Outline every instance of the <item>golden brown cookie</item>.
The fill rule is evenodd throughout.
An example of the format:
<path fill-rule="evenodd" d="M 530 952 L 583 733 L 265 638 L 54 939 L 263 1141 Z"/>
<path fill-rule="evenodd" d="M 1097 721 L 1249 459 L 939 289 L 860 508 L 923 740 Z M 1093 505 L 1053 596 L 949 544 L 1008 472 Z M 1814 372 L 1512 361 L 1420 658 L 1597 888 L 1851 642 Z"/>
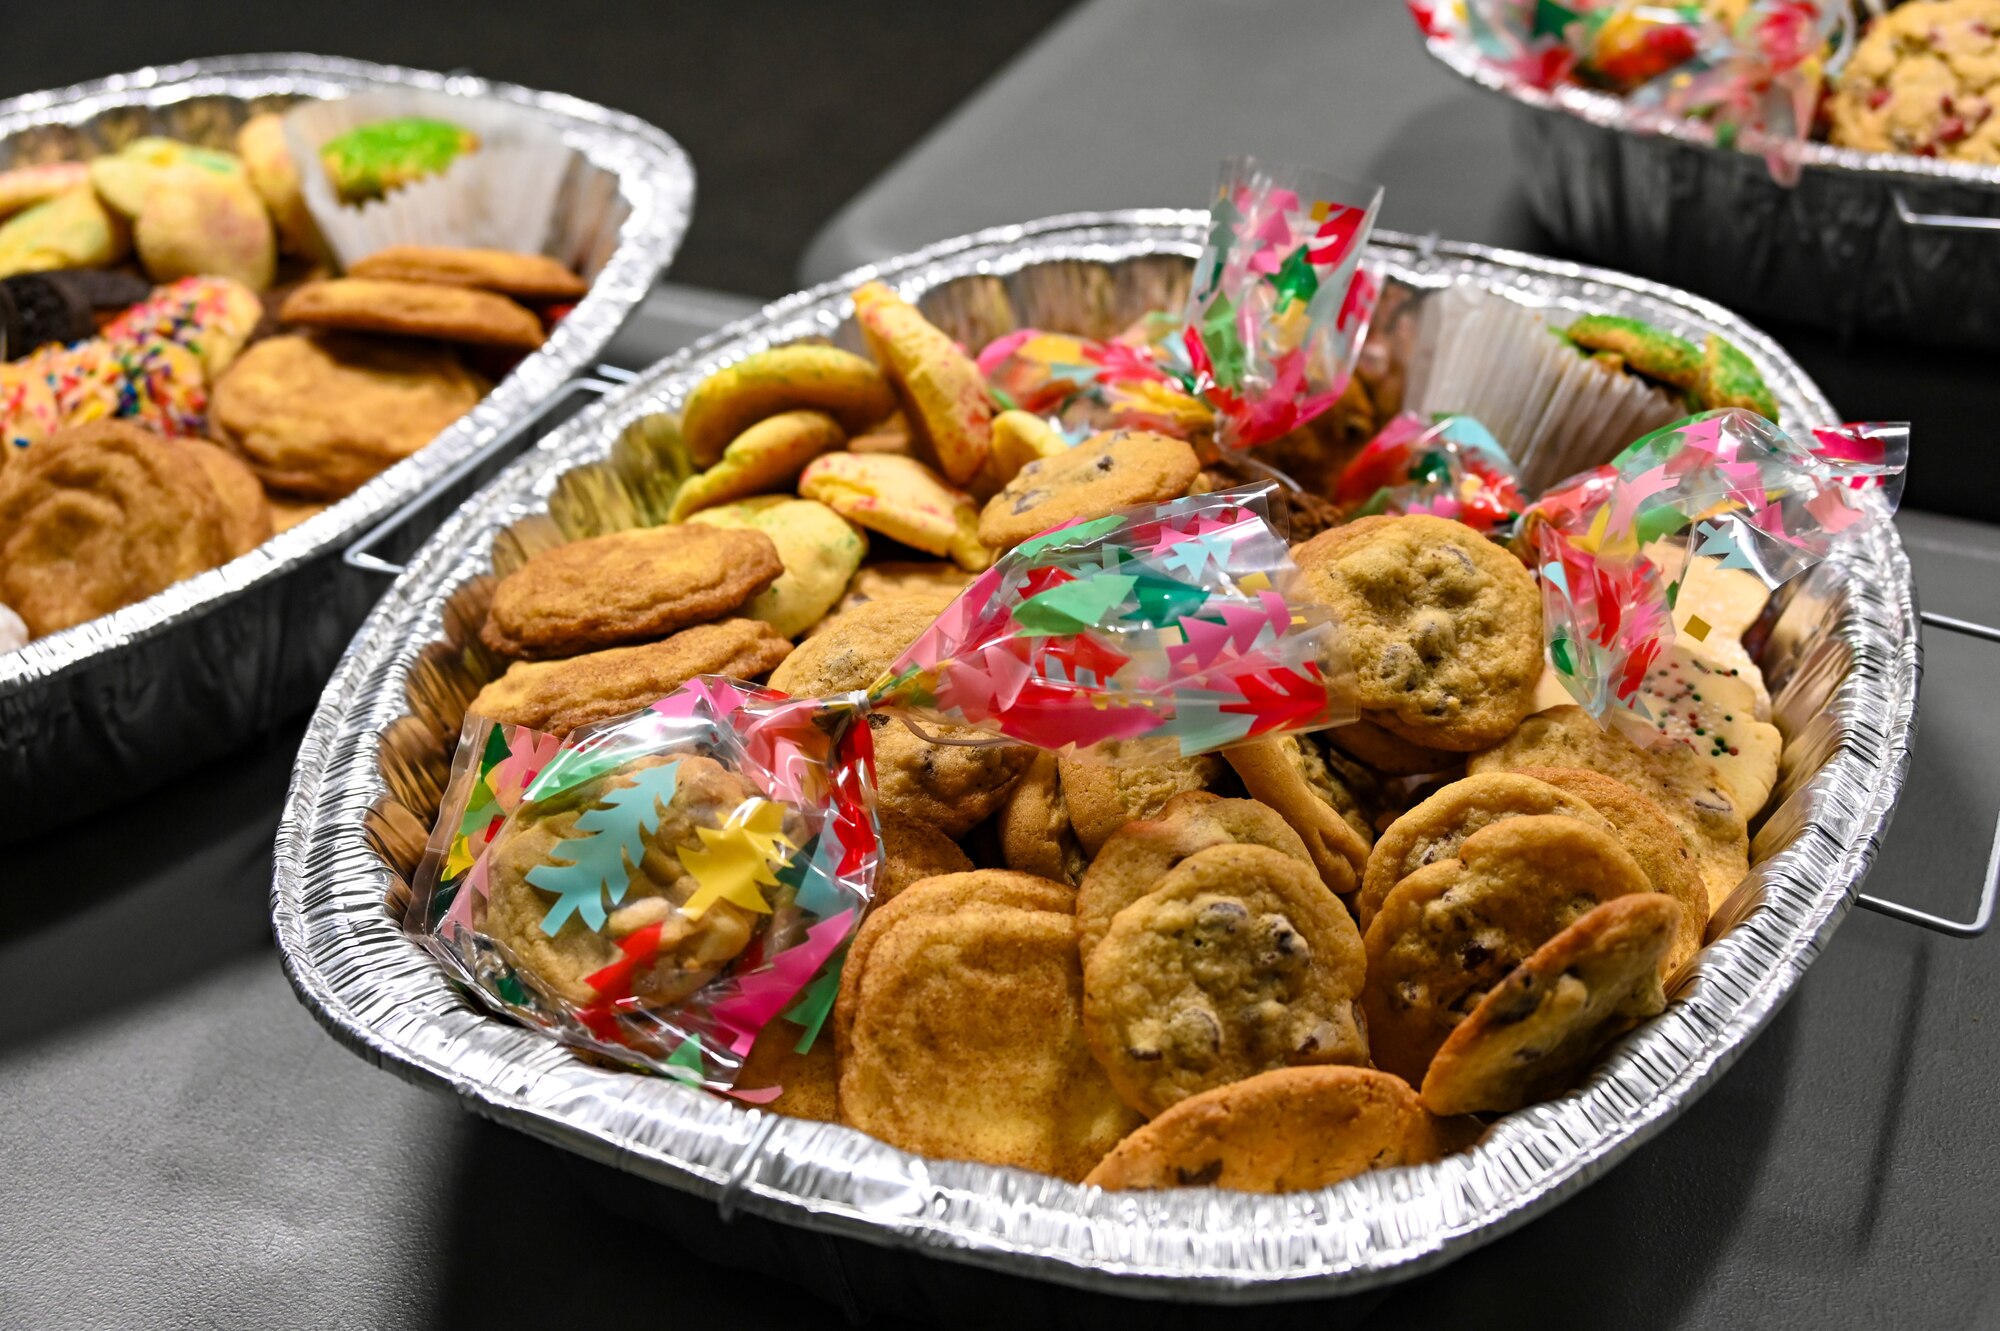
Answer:
<path fill-rule="evenodd" d="M 871 600 L 882 599 L 914 592 L 948 592 L 954 594 L 963 589 L 974 575 L 949 562 L 941 561 L 886 561 L 862 566 L 851 577 L 833 612 L 840 613 Z"/>
<path fill-rule="evenodd" d="M 1108 1190 L 1149 1189 L 1208 1186 L 1243 1192 L 1286 1193 L 1326 1187 L 1369 1170 L 1421 1163 L 1438 1157 L 1437 1137 L 1414 1091 L 1400 1078 L 1363 1067 L 1323 1066 L 1278 1069 L 1183 1100 L 1123 1140 L 1083 1181 Z"/>
<path fill-rule="evenodd" d="M 790 409 L 818 409 L 835 417 L 849 434 L 859 433 L 889 415 L 898 404 L 879 368 L 865 358 L 827 345 L 797 344 L 758 351 L 709 375 L 690 391 L 682 408 L 681 435 L 690 457 L 698 467 L 712 466 L 732 440 L 757 421 Z"/>
<path fill-rule="evenodd" d="M 593 651 L 563 660 L 514 662 L 501 677 L 486 685 L 468 706 L 468 713 L 564 737 L 581 727 L 636 711 L 673 692 L 696 675 L 715 674 L 749 680 L 761 678 L 790 654 L 790 644 L 761 622 L 745 619 L 727 619 L 686 628 L 658 642 Z"/>
<path fill-rule="evenodd" d="M 1111 835 L 1130 822 L 1155 817 L 1172 798 L 1187 792 L 1210 790 L 1225 778 L 1229 767 L 1216 756 L 1128 758 L 1119 742 L 1111 741 L 1099 745 L 1088 757 L 1065 753 L 1058 758 L 1062 794 L 1072 828 L 1085 857 L 1094 857 Z"/>
<path fill-rule="evenodd" d="M 1010 869 L 1031 873 L 1073 886 L 1080 882 L 1091 860 L 1078 842 L 1063 794 L 1060 765 L 1054 752 L 1038 752 L 995 817 L 1003 860 Z"/>
<path fill-rule="evenodd" d="M 223 562 L 230 554 L 223 506 L 196 452 L 124 421 L 106 421 L 59 431 L 12 462 L 0 477 L 0 604 L 11 606 L 37 638 L 107 614 Z"/>
<path fill-rule="evenodd" d="M 1604 832 L 1615 830 L 1586 800 L 1533 778 L 1509 773 L 1486 773 L 1452 782 L 1400 816 L 1384 832 L 1370 853 L 1355 904 L 1358 924 L 1365 932 L 1389 892 L 1402 880 L 1427 865 L 1456 857 L 1465 839 L 1485 827 L 1508 818 L 1526 816 L 1564 816 L 1578 818 Z"/>
<path fill-rule="evenodd" d="M 974 863 L 957 844 L 934 827 L 894 811 L 884 810 L 879 813 L 881 860 L 874 886 L 874 903 L 878 905 L 894 899 L 906 888 L 923 879 L 974 871 Z"/>
<path fill-rule="evenodd" d="M 1736 798 L 1686 746 L 1668 740 L 1643 748 L 1616 730 L 1604 728 L 1578 706 L 1556 707 L 1528 718 L 1505 742 L 1468 760 L 1468 773 L 1545 767 L 1584 768 L 1617 779 L 1653 800 L 1694 850 L 1697 870 L 1707 888 L 1712 914 L 1749 871 L 1746 819 Z"/>
<path fill-rule="evenodd" d="M 1369 854 L 1370 840 L 1365 820 L 1360 821 L 1341 805 L 1353 801 L 1309 737 L 1283 736 L 1236 745 L 1222 752 L 1251 797 L 1274 809 L 1301 837 L 1328 890 L 1344 897 L 1354 891 Z"/>
<path fill-rule="evenodd" d="M 274 534 L 285 532 L 324 511 L 329 505 L 328 501 L 300 500 L 288 496 L 267 494 L 266 499 Z"/>
<path fill-rule="evenodd" d="M 977 908 L 1043 912 L 1072 917 L 1076 893 L 1062 884 L 1020 872 L 974 869 L 925 878 L 906 886 L 889 900 L 876 901 L 850 943 L 831 1020 L 836 1046 L 844 1059 L 859 995 L 860 980 L 876 943 L 901 921 L 919 917 L 949 917 Z"/>
<path fill-rule="evenodd" d="M 729 614 L 777 579 L 783 567 L 769 538 L 755 531 L 691 525 L 626 530 L 563 544 L 537 554 L 497 583 L 481 638 L 494 651 L 517 658 L 549 659 L 660 638 L 679 629 Z"/>
<path fill-rule="evenodd" d="M 1255 800 L 1221 798 L 1205 792 L 1190 792 L 1171 799 L 1156 818 L 1127 823 L 1107 841 L 1082 874 L 1076 901 L 1079 947 L 1086 962 L 1118 913 L 1155 889 L 1166 874 L 1192 855 L 1215 846 L 1237 844 L 1266 847 L 1311 866 L 1312 861 L 1300 837 L 1272 810 Z"/>
<path fill-rule="evenodd" d="M 1489 991 L 1443 1042 L 1424 1076 L 1420 1098 L 1435 1114 L 1505 1113 L 1568 1091 L 1611 1039 L 1666 1007 L 1659 974 L 1682 913 L 1675 902 L 1657 893 L 1622 896 L 1593 909 L 1545 943 Z"/>
<path fill-rule="evenodd" d="M 1710 912 L 1707 890 L 1700 876 L 1694 852 L 1684 834 L 1672 824 L 1656 802 L 1625 783 L 1593 771 L 1577 768 L 1528 768 L 1517 772 L 1585 800 L 1610 824 L 1620 842 L 1644 872 L 1655 891 L 1672 898 L 1681 909 L 1675 937 L 1662 962 L 1663 979 L 1695 956 L 1701 947 L 1706 922 Z"/>
<path fill-rule="evenodd" d="M 450 349 L 422 343 L 335 335 L 269 337 L 245 349 L 216 384 L 210 404 L 211 426 L 240 453 L 268 487 L 307 498 L 336 499 L 347 495 L 385 468 L 417 451 L 479 402 L 486 383 L 464 367 Z"/>
<path fill-rule="evenodd" d="M 695 920 L 677 910 L 699 887 L 676 853 L 681 845 L 698 843 L 696 828 L 721 826 L 732 809 L 758 793 L 748 782 L 706 757 L 645 758 L 544 800 L 522 806 L 495 839 L 489 853 L 489 894 L 481 927 L 501 948 L 533 989 L 584 1007 L 602 998 L 588 978 L 629 956 L 619 944 L 653 925 L 661 925 L 653 951 L 631 974 L 629 994 L 642 1007 L 667 1006 L 693 993 L 747 946 L 759 918 L 728 901 L 714 902 Z M 592 927 L 581 910 L 566 914 L 551 935 L 546 924 L 558 897 L 528 881 L 535 869 L 569 861 L 563 845 L 578 838 L 577 820 L 613 790 L 632 785 L 637 772 L 677 762 L 673 795 L 664 807 L 654 804 L 659 819 L 621 900 L 608 909 L 602 929 Z"/>
<path fill-rule="evenodd" d="M 1170 500 L 1185 495 L 1200 469 L 1194 450 L 1186 442 L 1145 431 L 1113 430 L 1096 435 L 1063 454 L 1028 463 L 985 506 L 978 519 L 979 541 L 996 550 L 1007 550 L 1041 532 L 1074 520 L 1099 518 L 1120 509 Z"/>
<path fill-rule="evenodd" d="M 1413 743 L 1364 718 L 1347 725 L 1322 732 L 1328 742 L 1369 767 L 1386 775 L 1423 775 L 1446 771 L 1463 761 L 1463 755 L 1445 750 L 1431 749 Z"/>
<path fill-rule="evenodd" d="M 1985 164 L 2000 163 L 2000 129 L 1992 115 L 1993 95 L 2000 86 L 2000 53 L 1996 53 L 1995 32 L 2000 30 L 2000 4 L 1992 0 L 1915 0 L 1873 18 L 1838 77 L 1827 103 L 1833 143 L 1875 153 L 1910 153 Z"/>
<path fill-rule="evenodd" d="M 805 1033 L 788 1021 L 771 1021 L 758 1036 L 737 1075 L 736 1086 L 744 1090 L 780 1087 L 782 1093 L 761 1108 L 789 1117 L 829 1123 L 839 1123 L 837 1100 L 838 1066 L 830 1035 L 823 1030 L 804 1054 L 795 1047 Z"/>
<path fill-rule="evenodd" d="M 1542 662 L 1541 597 L 1532 577 L 1515 557 L 1462 524 L 1435 517 L 1415 515 L 1381 520 L 1367 519 L 1322 534 L 1293 550 L 1307 595 L 1332 609 L 1342 628 L 1357 677 L 1359 704 L 1373 722 L 1417 745 L 1460 752 L 1479 749 L 1503 739 L 1530 709 Z"/>
<path fill-rule="evenodd" d="M 343 278 L 304 283 L 285 298 L 278 315 L 283 322 L 311 327 L 428 338 L 527 351 L 537 349 L 545 339 L 543 325 L 534 313 L 509 298 L 493 292 L 443 284 L 358 278 Z"/>
<path fill-rule="evenodd" d="M 1277 1067 L 1327 1063 L 1366 1064 L 1369 1047 L 1357 1000 L 1365 974 L 1362 941 L 1344 907 L 1327 892 L 1307 863 L 1259 845 L 1222 845 L 1197 852 L 1168 872 L 1150 892 L 1119 911 L 1084 965 L 1084 1031 L 1091 1050 L 1127 1104 L 1152 1118 L 1186 1097 Z"/>
<path fill-rule="evenodd" d="M 545 255 L 485 248 L 400 245 L 384 248 L 357 261 L 347 269 L 350 277 L 477 288 L 532 302 L 562 302 L 578 300 L 588 291 L 588 283 L 561 263 Z"/>
<path fill-rule="evenodd" d="M 272 514 L 262 487 L 254 473 L 236 456 L 218 445 L 200 439 L 186 439 L 181 444 L 191 451 L 210 481 L 220 504 L 224 540 L 228 559 L 238 557 L 259 545 L 273 534 Z"/>
<path fill-rule="evenodd" d="M 929 1156 L 1016 1166 L 1079 1181 L 1137 1122 L 1090 1056 L 1081 1031 L 1081 976 L 1069 916 L 1053 912 L 977 906 L 946 917 L 922 916 L 898 922 L 872 949 L 859 981 L 849 1040 L 841 1052 L 839 1102 L 843 1121 L 901 1148 Z"/>
<path fill-rule="evenodd" d="M 1419 1084 L 1438 1047 L 1485 993 L 1550 938 L 1608 899 L 1652 889 L 1638 866 L 1610 834 L 1569 816 L 1510 817 L 1465 839 L 1458 857 L 1421 868 L 1392 889 L 1366 934 L 1367 982 L 1362 996 L 1375 1065 Z"/>
<path fill-rule="evenodd" d="M 998 810 L 1035 752 L 1022 745 L 933 744 L 923 740 L 890 713 L 874 712 L 867 718 L 874 738 L 878 807 L 903 813 L 957 838 Z M 819 697 L 869 688 L 950 603 L 950 594 L 930 593 L 873 601 L 832 617 L 771 675 L 770 685 L 796 696 Z M 991 737 L 967 727 L 941 725 L 925 729 L 946 739 L 979 740 Z"/>

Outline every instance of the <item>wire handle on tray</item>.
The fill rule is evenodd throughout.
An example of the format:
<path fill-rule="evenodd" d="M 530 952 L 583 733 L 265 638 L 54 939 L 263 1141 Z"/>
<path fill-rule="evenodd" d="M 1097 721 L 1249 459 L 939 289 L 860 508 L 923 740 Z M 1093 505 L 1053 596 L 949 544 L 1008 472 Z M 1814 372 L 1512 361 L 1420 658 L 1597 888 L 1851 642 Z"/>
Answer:
<path fill-rule="evenodd" d="M 1925 213 L 1914 210 L 1901 190 L 1897 190 L 1892 196 L 1898 219 L 1905 226 L 1919 230 L 2000 232 L 2000 218 L 1950 213 Z"/>
<path fill-rule="evenodd" d="M 1857 896 L 1857 904 L 1875 912 L 1955 938 L 1970 939 L 1981 936 L 1991 925 L 2000 888 L 2000 820 L 1997 820 L 1977 911 L 1970 921 L 1952 920 L 1896 902 L 1866 894 Z M 1991 642 L 2000 643 L 2000 628 L 1930 612 L 1921 612 L 1922 623 Z"/>
<path fill-rule="evenodd" d="M 407 565 L 390 562 L 374 554 L 372 549 L 407 524 L 414 516 L 463 481 L 511 445 L 527 435 L 557 407 L 580 393 L 601 397 L 637 377 L 632 372 L 608 365 L 598 365 L 588 374 L 563 383 L 530 414 L 502 429 L 494 438 L 446 471 L 411 499 L 349 545 L 342 554 L 345 565 L 367 572 L 399 577 Z"/>

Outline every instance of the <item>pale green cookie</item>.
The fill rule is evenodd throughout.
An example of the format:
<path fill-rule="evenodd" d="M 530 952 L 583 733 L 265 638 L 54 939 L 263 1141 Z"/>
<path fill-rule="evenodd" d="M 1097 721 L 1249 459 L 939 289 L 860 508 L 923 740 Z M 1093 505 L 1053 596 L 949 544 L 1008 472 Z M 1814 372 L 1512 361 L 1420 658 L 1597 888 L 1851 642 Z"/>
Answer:
<path fill-rule="evenodd" d="M 774 543 L 785 571 L 774 583 L 747 603 L 739 613 L 769 624 L 781 636 L 793 638 L 821 620 L 839 599 L 868 551 L 865 536 L 830 508 L 816 501 L 769 495 L 707 509 L 689 516 L 688 522 L 761 531 Z"/>
<path fill-rule="evenodd" d="M 132 141 L 117 152 L 94 159 L 89 165 L 91 183 L 106 206 L 127 218 L 137 218 L 152 190 L 178 170 L 190 170 L 238 179 L 247 185 L 249 176 L 241 160 L 233 153 L 205 148 L 163 137 L 145 137 Z"/>
<path fill-rule="evenodd" d="M 22 273 L 71 268 L 102 268 L 117 262 L 129 251 L 130 237 L 127 225 L 104 209 L 91 189 L 73 190 L 22 212 L 0 225 L 0 278 Z"/>

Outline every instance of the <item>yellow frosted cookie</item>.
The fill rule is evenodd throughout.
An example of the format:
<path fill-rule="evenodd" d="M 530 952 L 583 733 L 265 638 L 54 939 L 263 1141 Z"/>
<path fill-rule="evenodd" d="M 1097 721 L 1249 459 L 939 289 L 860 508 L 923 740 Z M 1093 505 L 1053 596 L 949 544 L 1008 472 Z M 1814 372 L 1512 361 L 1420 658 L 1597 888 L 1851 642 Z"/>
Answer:
<path fill-rule="evenodd" d="M 769 624 L 781 637 L 795 637 L 820 621 L 840 598 L 868 550 L 865 537 L 830 508 L 818 502 L 773 495 L 704 510 L 687 519 L 693 523 L 762 531 L 776 547 L 784 570 L 776 582 L 746 603 L 740 614 Z"/>
<path fill-rule="evenodd" d="M 975 485 L 982 493 L 997 493 L 1030 463 L 1066 452 L 1072 445 L 1045 420 L 1027 411 L 1008 410 L 993 417 L 991 449 Z"/>
<path fill-rule="evenodd" d="M 992 410 L 983 378 L 974 362 L 944 333 L 883 283 L 870 282 L 854 293 L 856 319 L 873 353 L 883 365 L 913 430 L 928 444 L 940 470 L 954 484 L 965 485 L 981 472 L 992 443 Z"/>
<path fill-rule="evenodd" d="M 242 160 L 230 153 L 203 148 L 165 137 L 149 136 L 133 140 L 117 152 L 98 157 L 89 164 L 89 180 L 105 206 L 127 218 L 137 218 L 153 190 L 183 171 L 202 175 L 233 178 L 247 184 L 249 179 Z"/>
<path fill-rule="evenodd" d="M 867 359 L 835 347 L 813 344 L 799 344 L 766 349 L 713 373 L 690 390 L 682 410 L 681 432 L 684 444 L 696 464 L 705 467 L 719 460 L 728 444 L 755 422 L 784 411 L 810 407 L 833 415 L 850 434 L 865 430 L 890 414 L 897 406 L 895 396 L 879 369 Z"/>
<path fill-rule="evenodd" d="M 101 268 L 116 263 L 130 251 L 130 232 L 123 221 L 104 209 L 91 189 L 77 189 L 17 214 L 0 227 L 0 276 L 67 268 Z"/>
<path fill-rule="evenodd" d="M 908 458 L 882 454 L 830 453 L 813 460 L 800 477 L 799 492 L 806 498 L 818 500 L 853 522 L 927 553 L 948 557 L 965 569 L 979 571 L 991 563 L 991 555 L 978 536 L 978 508 L 967 494 L 951 487 L 927 466 Z"/>
<path fill-rule="evenodd" d="M 802 469 L 815 457 L 841 447 L 847 437 L 838 422 L 822 411 L 795 410 L 768 417 L 737 435 L 714 466 L 688 479 L 677 493 L 668 520 L 679 521 L 699 510 L 729 501 L 789 488 Z"/>

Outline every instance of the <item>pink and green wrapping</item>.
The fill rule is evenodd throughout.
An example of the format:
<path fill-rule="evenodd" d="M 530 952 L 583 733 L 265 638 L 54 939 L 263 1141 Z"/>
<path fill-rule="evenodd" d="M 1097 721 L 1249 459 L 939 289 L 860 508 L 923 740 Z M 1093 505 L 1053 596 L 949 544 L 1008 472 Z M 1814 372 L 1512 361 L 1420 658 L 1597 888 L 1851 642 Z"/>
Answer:
<path fill-rule="evenodd" d="M 1896 506 L 1909 447 L 1906 425 L 1874 424 L 1815 430 L 1806 445 L 1755 413 L 1732 409 L 1695 415 L 1646 436 L 1626 448 L 1612 462 L 1561 483 L 1528 507 L 1514 545 L 1540 577 L 1548 663 L 1577 702 L 1602 720 L 1618 709 L 1635 710 L 1644 674 L 1673 643 L 1672 605 L 1689 556 L 1720 557 L 1723 567 L 1748 569 L 1774 588 L 1823 559 L 1840 537 L 1889 520 Z M 1649 541 L 1680 537 L 1681 560 L 1673 568 L 1659 568 L 1640 551 Z"/>
<path fill-rule="evenodd" d="M 1462 30 L 1487 59 L 1529 87 L 1546 89 L 1567 81 L 1593 84 L 1622 94 L 1637 106 L 1713 124 L 1724 147 L 1743 139 L 1765 153 L 1775 175 L 1789 184 L 1797 179 L 1797 161 L 1786 150 L 1809 137 L 1823 87 L 1843 62 L 1857 30 L 1856 16 L 1849 0 L 1750 0 L 1746 4 L 1658 3 L 1653 0 L 1460 0 L 1460 4 L 1408 0 L 1413 16 L 1427 37 Z"/>
<path fill-rule="evenodd" d="M 1137 427 L 1241 450 L 1278 439 L 1331 407 L 1348 386 L 1372 317 L 1380 286 L 1361 261 L 1381 201 L 1381 189 L 1298 168 L 1267 166 L 1242 157 L 1225 162 L 1187 305 L 1179 322 L 1156 314 L 1115 340 L 1101 341 L 1034 329 L 1017 330 L 986 346 L 976 359 L 998 406 L 1052 417 L 1068 431 Z"/>

